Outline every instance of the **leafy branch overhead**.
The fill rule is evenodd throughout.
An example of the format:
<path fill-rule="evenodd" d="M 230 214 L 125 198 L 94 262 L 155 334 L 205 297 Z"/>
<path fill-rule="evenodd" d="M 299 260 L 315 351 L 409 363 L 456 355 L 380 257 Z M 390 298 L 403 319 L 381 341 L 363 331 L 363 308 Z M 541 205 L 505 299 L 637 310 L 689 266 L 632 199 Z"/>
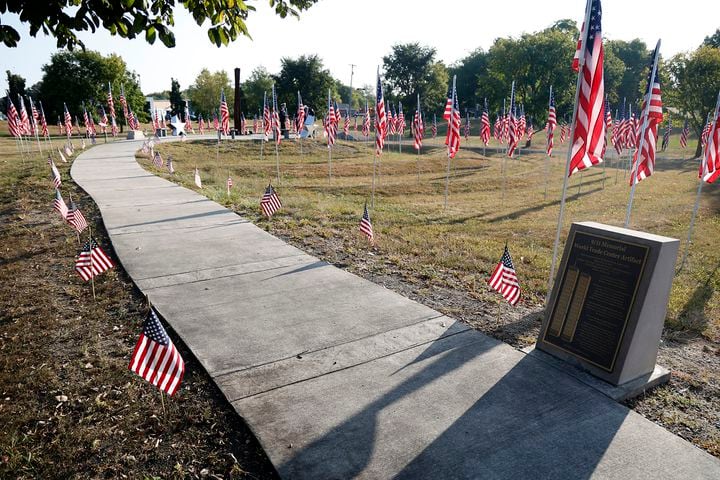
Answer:
<path fill-rule="evenodd" d="M 158 38 L 167 47 L 175 47 L 175 36 L 170 27 L 174 27 L 174 14 L 177 4 L 187 9 L 199 26 L 209 22 L 208 35 L 210 41 L 219 47 L 237 39 L 240 34 L 251 38 L 246 22 L 250 11 L 255 11 L 255 7 L 247 4 L 242 0 L 121 0 L 109 2 L 105 0 L 54 0 L 47 2 L 39 2 L 35 0 L 0 0 L 0 14 L 7 12 L 17 14 L 22 22 L 28 25 L 31 36 L 35 37 L 39 32 L 56 38 L 58 48 L 73 49 L 78 46 L 84 49 L 86 45 L 76 36 L 80 32 L 104 29 L 114 35 L 130 39 L 143 35 L 148 43 L 153 44 Z M 311 7 L 318 0 L 269 0 L 269 4 L 282 19 L 291 16 L 298 17 L 300 12 Z M 2 23 L 0 18 L 0 42 L 8 47 L 16 47 L 22 38 L 14 27 Z"/>

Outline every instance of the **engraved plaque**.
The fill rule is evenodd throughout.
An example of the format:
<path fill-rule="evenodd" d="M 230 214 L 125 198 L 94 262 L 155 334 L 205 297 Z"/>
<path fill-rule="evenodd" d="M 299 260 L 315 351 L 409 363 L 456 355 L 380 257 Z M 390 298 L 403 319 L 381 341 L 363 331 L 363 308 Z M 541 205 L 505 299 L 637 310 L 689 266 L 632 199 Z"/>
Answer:
<path fill-rule="evenodd" d="M 650 248 L 646 246 L 577 230 L 567 244 L 571 249 L 560 278 L 560 288 L 550 311 L 550 321 L 542 340 L 607 372 L 613 371 L 646 262 Z"/>

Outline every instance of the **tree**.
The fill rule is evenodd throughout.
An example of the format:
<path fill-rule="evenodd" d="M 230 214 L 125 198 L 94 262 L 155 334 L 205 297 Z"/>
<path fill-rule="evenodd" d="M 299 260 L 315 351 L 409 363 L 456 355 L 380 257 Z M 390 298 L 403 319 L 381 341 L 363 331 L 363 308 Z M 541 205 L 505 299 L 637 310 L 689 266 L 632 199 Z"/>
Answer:
<path fill-rule="evenodd" d="M 242 85 L 242 89 L 245 99 L 245 103 L 241 105 L 242 111 L 250 117 L 257 114 L 258 110 L 262 109 L 263 103 L 263 97 L 266 92 L 270 97 L 273 83 L 273 78 L 264 67 L 258 65 L 251 73 L 248 79 Z"/>
<path fill-rule="evenodd" d="M 59 51 L 51 56 L 50 62 L 42 67 L 44 73 L 41 81 L 32 88 L 38 92 L 38 99 L 42 100 L 44 109 L 49 122 L 63 113 L 63 103 L 66 103 L 71 114 L 80 116 L 84 104 L 90 114 L 97 113 L 97 108 L 101 105 L 107 109 L 108 84 L 112 85 L 119 124 L 126 123 L 118 101 L 121 87 L 124 87 L 125 96 L 129 106 L 142 122 L 148 118 L 144 111 L 145 99 L 140 89 L 136 73 L 129 71 L 122 58 L 114 54 L 105 57 L 95 51 Z"/>
<path fill-rule="evenodd" d="M 705 38 L 702 45 L 716 48 L 720 48 L 720 29 L 717 29 L 714 34 Z"/>
<path fill-rule="evenodd" d="M 308 105 L 314 109 L 317 117 L 323 115 L 327 111 L 328 91 L 329 89 L 332 97 L 337 101 L 350 99 L 339 98 L 338 84 L 327 69 L 325 69 L 322 60 L 316 55 L 302 56 L 295 59 L 285 57 L 281 59 L 281 70 L 275 79 L 277 92 L 281 102 L 291 105 L 296 105 L 297 92 L 300 91 L 304 104 Z"/>
<path fill-rule="evenodd" d="M 122 1 L 108 2 L 104 0 L 58 0 L 50 2 L 39 2 L 35 0 L 17 0 L 0 2 L 0 11 L 15 14 L 28 26 L 30 35 L 35 37 L 39 31 L 57 38 L 57 47 L 72 50 L 77 46 L 86 47 L 77 37 L 77 32 L 88 31 L 94 32 L 101 27 L 113 35 L 132 39 L 144 33 L 146 42 L 153 44 L 157 37 L 167 47 L 175 47 L 175 37 L 168 25 L 174 26 L 175 1 Z M 190 13 L 199 27 L 209 20 L 208 38 L 217 46 L 226 45 L 241 34 L 250 38 L 246 23 L 249 13 L 256 8 L 238 0 L 183 0 L 178 2 Z M 269 4 L 282 19 L 290 15 L 298 18 L 300 12 L 311 7 L 318 0 L 269 0 Z M 9 47 L 17 47 L 21 35 L 12 27 L 0 23 L 0 42 Z"/>
<path fill-rule="evenodd" d="M 220 102 L 221 91 L 224 91 L 231 115 L 234 98 L 234 91 L 231 87 L 230 79 L 226 71 L 223 70 L 211 73 L 207 69 L 203 69 L 193 83 L 188 89 L 187 94 L 194 112 L 202 114 L 206 119 L 211 118 L 213 113 L 218 114 Z"/>
<path fill-rule="evenodd" d="M 185 103 L 181 94 L 179 82 L 175 79 L 171 77 L 171 89 L 169 97 L 171 108 L 171 115 L 177 115 L 179 116 L 184 113 L 184 109 Z"/>
<path fill-rule="evenodd" d="M 614 57 L 618 59 L 623 63 L 624 69 L 620 74 L 618 78 L 614 78 L 612 72 L 610 79 L 614 84 L 614 89 L 610 91 L 611 97 L 610 101 L 620 103 L 625 99 L 631 104 L 640 104 L 639 100 L 642 96 L 641 92 L 646 86 L 647 81 L 646 76 L 648 61 L 650 53 L 645 43 L 637 38 L 629 42 L 622 40 L 609 40 L 605 42 L 604 49 L 606 56 Z M 640 86 L 644 81 L 645 85 Z"/>
<path fill-rule="evenodd" d="M 8 87 L 7 96 L 17 105 L 18 100 L 18 95 L 26 96 L 26 81 L 22 76 L 12 73 L 9 69 L 6 72 Z M 0 101 L 0 111 L 7 114 L 7 108 L 6 97 L 3 97 Z"/>
<path fill-rule="evenodd" d="M 422 107 L 427 112 L 439 109 L 439 105 L 444 105 L 443 98 L 446 94 L 448 73 L 444 64 L 435 61 L 436 50 L 431 47 L 426 47 L 416 43 L 394 45 L 390 54 L 383 57 L 383 67 L 385 74 L 385 80 L 388 85 L 385 95 L 389 101 L 410 101 L 414 106 L 417 94 L 420 94 Z"/>
<path fill-rule="evenodd" d="M 692 127 L 698 138 L 698 142 L 695 153 L 695 157 L 700 156 L 702 149 L 699 138 L 706 121 L 708 113 L 713 112 L 716 104 L 717 95 L 720 90 L 720 49 L 705 45 L 688 54 L 684 53 L 675 55 L 669 62 L 668 67 L 670 74 L 670 88 L 667 95 L 669 99 L 683 114 L 687 116 Z"/>
<path fill-rule="evenodd" d="M 483 99 L 487 96 L 487 92 L 478 91 L 478 81 L 479 75 L 487 69 L 488 54 L 482 48 L 478 48 L 469 55 L 459 61 L 449 69 L 449 76 L 457 75 L 457 94 L 461 110 L 464 109 L 473 108 L 478 103 L 482 105 Z"/>

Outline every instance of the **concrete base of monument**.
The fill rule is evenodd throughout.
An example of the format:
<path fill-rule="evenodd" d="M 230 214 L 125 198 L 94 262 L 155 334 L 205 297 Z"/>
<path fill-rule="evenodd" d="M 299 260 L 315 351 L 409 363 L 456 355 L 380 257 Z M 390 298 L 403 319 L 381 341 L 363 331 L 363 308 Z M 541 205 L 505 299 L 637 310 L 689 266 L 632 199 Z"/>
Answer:
<path fill-rule="evenodd" d="M 143 132 L 138 130 L 129 130 L 127 133 L 127 138 L 128 140 L 132 140 L 145 139 L 146 138 Z"/>
<path fill-rule="evenodd" d="M 619 402 L 638 396 L 655 387 L 668 382 L 670 378 L 670 371 L 662 366 L 656 365 L 653 372 L 642 376 L 617 386 L 609 383 L 593 375 L 579 366 L 571 364 L 563 360 L 537 349 L 533 345 L 522 349 L 523 352 L 563 371 L 610 398 Z"/>

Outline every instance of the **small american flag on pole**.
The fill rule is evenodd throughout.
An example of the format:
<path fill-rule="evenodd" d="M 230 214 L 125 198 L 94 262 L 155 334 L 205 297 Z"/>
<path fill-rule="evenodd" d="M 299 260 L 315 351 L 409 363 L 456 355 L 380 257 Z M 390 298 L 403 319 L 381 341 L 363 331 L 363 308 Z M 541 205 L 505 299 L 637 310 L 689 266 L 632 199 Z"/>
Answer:
<path fill-rule="evenodd" d="M 669 145 L 669 141 L 672 129 L 672 121 L 669 115 L 668 114 L 668 119 L 667 126 L 664 132 L 663 137 L 661 148 L 662 151 L 665 151 Z"/>
<path fill-rule="evenodd" d="M 305 111 L 301 96 L 299 90 L 297 93 L 297 111 L 295 120 L 296 130 L 299 136 L 303 130 L 305 121 Z"/>
<path fill-rule="evenodd" d="M 184 361 L 171 340 L 162 326 L 153 308 L 151 307 L 143 326 L 143 330 L 133 352 L 129 366 L 129 370 L 138 375 L 161 390 L 172 396 L 179 388 L 183 378 L 185 369 Z"/>
<path fill-rule="evenodd" d="M 153 163 L 156 168 L 161 168 L 164 166 L 164 162 L 159 152 L 155 152 L 153 159 Z"/>
<path fill-rule="evenodd" d="M 262 198 L 261 197 L 260 205 L 262 213 L 269 218 L 280 209 L 282 205 L 279 198 L 276 193 L 271 184 L 269 184 L 266 189 Z"/>
<path fill-rule="evenodd" d="M 74 227 L 77 232 L 80 233 L 89 226 L 85 218 L 78 208 L 76 204 L 71 199 L 69 208 L 66 216 L 66 220 L 70 225 Z"/>
<path fill-rule="evenodd" d="M 199 170 L 198 168 L 195 168 L 194 175 L 194 181 L 195 185 L 199 188 L 202 188 L 202 183 L 200 175 Z"/>
<path fill-rule="evenodd" d="M 86 242 L 77 259 L 75 265 L 75 269 L 83 280 L 87 281 L 115 266 L 109 257 L 102 250 L 97 243 L 92 237 L 90 241 Z"/>
<path fill-rule="evenodd" d="M 710 183 L 715 182 L 720 175 L 720 93 L 719 93 L 714 116 L 711 120 L 711 126 L 708 134 L 703 158 L 700 167 L 700 175 L 705 182 Z"/>
<path fill-rule="evenodd" d="M 483 142 L 485 146 L 488 146 L 491 135 L 491 129 L 490 124 L 488 107 L 487 98 L 484 98 L 484 105 L 481 118 L 481 128 L 480 135 Z"/>
<path fill-rule="evenodd" d="M 382 154 L 387 127 L 387 120 L 382 86 L 378 68 L 377 77 L 376 98 L 375 119 L 376 139 L 375 143 L 376 147 L 376 156 L 380 156 Z"/>
<path fill-rule="evenodd" d="M 366 107 L 362 128 L 362 135 L 366 137 L 368 137 L 370 132 L 371 124 L 371 118 L 368 103 L 366 99 Z"/>
<path fill-rule="evenodd" d="M 72 118 L 65 103 L 63 104 L 64 108 L 64 126 L 65 132 L 68 138 L 72 136 Z"/>
<path fill-rule="evenodd" d="M 359 228 L 360 232 L 367 237 L 368 240 L 372 243 L 374 243 L 374 237 L 373 228 L 370 219 L 367 207 L 367 204 L 365 204 L 363 214 L 360 221 Z"/>
<path fill-rule="evenodd" d="M 116 114 L 114 104 L 112 93 L 111 85 L 112 84 L 108 83 L 108 92 L 107 101 L 111 118 L 115 118 Z"/>
<path fill-rule="evenodd" d="M 520 298 L 520 287 L 516 273 L 507 245 L 505 245 L 503 254 L 499 262 L 495 268 L 489 280 L 489 284 L 491 288 L 497 291 L 513 306 L 517 304 Z"/>
<path fill-rule="evenodd" d="M 229 195 L 230 190 L 233 186 L 233 181 L 231 177 L 232 176 L 228 176 L 226 183 L 227 191 Z"/>
<path fill-rule="evenodd" d="M 60 215 L 63 219 L 67 219 L 68 208 L 61 194 L 59 189 L 55 188 L 55 198 L 53 202 L 53 207 Z"/>
<path fill-rule="evenodd" d="M 547 140 L 547 149 L 546 151 L 548 156 L 551 156 L 552 154 L 554 143 L 554 130 L 557 125 L 557 118 L 556 113 L 555 100 L 553 92 L 551 86 L 550 90 L 549 107 L 548 118 L 546 126 Z"/>
<path fill-rule="evenodd" d="M 220 105 L 220 120 L 221 130 L 224 135 L 229 135 L 230 128 L 229 127 L 229 111 L 228 106 L 224 92 L 224 90 L 221 90 Z"/>
<path fill-rule="evenodd" d="M 262 117 L 263 123 L 263 130 L 266 142 L 270 136 L 271 130 L 271 122 L 270 109 L 268 105 L 266 92 L 264 92 L 263 119 Z"/>
<path fill-rule="evenodd" d="M 657 69 L 659 42 L 651 55 L 650 70 L 646 92 L 640 114 L 642 121 L 640 129 L 636 138 L 636 145 L 639 149 L 634 153 L 631 175 L 631 185 L 651 176 L 654 172 L 656 149 L 657 129 L 663 118 L 661 92 L 661 87 Z"/>
<path fill-rule="evenodd" d="M 682 148 L 686 148 L 687 146 L 687 141 L 690 133 L 689 126 L 687 118 L 684 122 L 683 130 L 682 130 L 680 138 L 680 144 Z"/>
<path fill-rule="evenodd" d="M 460 144 L 460 129 L 461 119 L 455 85 L 456 77 L 453 77 L 452 94 L 452 101 L 453 101 L 449 117 L 448 118 L 448 126 L 445 143 L 447 146 L 447 153 L 449 158 L 452 159 L 459 150 Z"/>
<path fill-rule="evenodd" d="M 48 158 L 48 162 L 50 166 L 54 186 L 57 190 L 60 187 L 61 183 L 61 177 L 59 172 L 53 160 L 49 157 Z"/>

